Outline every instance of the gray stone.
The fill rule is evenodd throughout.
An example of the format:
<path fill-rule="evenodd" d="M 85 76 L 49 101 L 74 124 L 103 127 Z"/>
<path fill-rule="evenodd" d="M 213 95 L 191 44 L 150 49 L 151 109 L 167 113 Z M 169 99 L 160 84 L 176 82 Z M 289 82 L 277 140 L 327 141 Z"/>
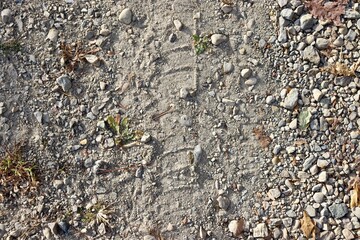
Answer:
<path fill-rule="evenodd" d="M 320 50 L 326 49 L 329 45 L 329 40 L 324 38 L 318 38 L 317 37 L 315 46 Z"/>
<path fill-rule="evenodd" d="M 303 52 L 303 59 L 306 60 L 307 60 L 312 63 L 316 64 L 316 65 L 320 63 L 320 57 L 318 52 L 314 47 L 310 45 L 311 46 L 306 47 Z"/>
<path fill-rule="evenodd" d="M 348 85 L 349 85 L 352 80 L 352 77 L 346 77 L 340 76 L 342 77 L 336 77 L 334 83 L 335 85 L 344 87 Z"/>
<path fill-rule="evenodd" d="M 53 223 L 49 223 L 48 226 L 50 229 L 51 230 L 52 234 L 57 235 L 61 234 L 61 229 L 57 223 L 58 222 L 51 222 Z"/>
<path fill-rule="evenodd" d="M 0 238 L 1 238 L 5 235 L 6 231 L 6 228 L 4 224 L 0 224 Z"/>
<path fill-rule="evenodd" d="M 176 19 L 176 20 L 173 21 L 175 28 L 179 31 L 181 31 L 183 27 L 183 25 L 180 21 Z"/>
<path fill-rule="evenodd" d="M 299 96 L 299 90 L 295 88 L 294 88 L 290 90 L 290 91 L 287 95 L 284 101 L 283 106 L 285 108 L 291 110 L 293 110 L 297 103 Z"/>
<path fill-rule="evenodd" d="M 315 23 L 315 19 L 313 18 L 311 14 L 305 14 L 300 17 L 300 25 L 301 29 L 306 30 L 312 28 Z"/>
<path fill-rule="evenodd" d="M 132 16 L 133 16 L 132 12 L 129 8 L 125 8 L 120 14 L 119 17 L 119 21 L 125 24 L 129 25 L 132 21 Z"/>
<path fill-rule="evenodd" d="M 329 208 L 331 214 L 334 218 L 339 219 L 343 217 L 348 213 L 348 209 L 345 203 L 339 203 L 341 204 L 333 203 Z"/>
<path fill-rule="evenodd" d="M 3 9 L 1 12 L 1 19 L 4 24 L 9 24 L 11 22 L 12 18 L 12 13 L 10 9 Z"/>
<path fill-rule="evenodd" d="M 64 75 L 60 76 L 60 77 L 56 79 L 57 84 L 61 87 L 64 92 L 68 92 L 71 89 L 72 85 L 70 77 L 67 75 Z"/>
<path fill-rule="evenodd" d="M 314 217 L 316 216 L 316 211 L 314 207 L 310 205 L 308 205 L 305 210 L 308 214 L 309 216 L 313 218 Z"/>
<path fill-rule="evenodd" d="M 321 203 L 323 202 L 325 197 L 323 193 L 321 192 L 316 192 L 315 194 L 314 192 L 313 198 L 316 203 Z"/>
<path fill-rule="evenodd" d="M 179 97 L 183 99 L 187 98 L 189 95 L 189 91 L 185 88 L 181 88 L 180 90 Z"/>
<path fill-rule="evenodd" d="M 145 143 L 146 143 L 150 142 L 152 138 L 150 134 L 148 133 L 144 133 L 141 138 L 140 141 L 140 142 Z"/>
<path fill-rule="evenodd" d="M 220 43 L 226 42 L 228 38 L 226 38 L 228 37 L 222 34 L 214 34 L 211 36 L 211 40 L 212 44 L 216 46 L 222 44 Z"/>
<path fill-rule="evenodd" d="M 225 62 L 223 65 L 223 72 L 226 74 L 228 74 L 232 72 L 234 68 L 233 64 L 229 62 Z"/>
<path fill-rule="evenodd" d="M 226 210 L 228 209 L 230 205 L 230 201 L 227 197 L 221 196 L 220 195 L 217 199 L 218 204 L 221 209 Z"/>
<path fill-rule="evenodd" d="M 226 14 L 230 13 L 233 9 L 233 7 L 231 5 L 225 4 L 221 6 L 221 10 Z"/>
<path fill-rule="evenodd" d="M 37 121 L 41 124 L 42 124 L 42 120 L 43 116 L 42 112 L 38 111 L 34 112 L 34 115 Z"/>
<path fill-rule="evenodd" d="M 272 199 L 274 200 L 280 197 L 281 195 L 281 193 L 279 189 L 277 188 L 272 188 L 274 189 L 270 189 L 268 192 L 268 196 Z"/>
<path fill-rule="evenodd" d="M 360 13 L 358 11 L 351 9 L 346 9 L 345 11 L 344 18 L 349 19 L 359 19 L 360 17 Z"/>
<path fill-rule="evenodd" d="M 47 35 L 46 39 L 50 40 L 52 42 L 57 42 L 59 31 L 57 29 L 53 28 L 51 29 L 50 29 Z"/>
<path fill-rule="evenodd" d="M 323 96 L 323 94 L 320 90 L 315 88 L 315 89 L 312 90 L 312 92 L 314 99 L 318 102 L 320 101 Z"/>
<path fill-rule="evenodd" d="M 268 229 L 265 223 L 260 223 L 254 228 L 253 229 L 253 237 L 256 238 L 264 238 L 268 236 L 269 234 Z"/>
<path fill-rule="evenodd" d="M 338 36 L 340 37 L 337 37 L 333 43 L 336 47 L 340 47 L 344 45 L 344 40 L 342 36 Z"/>
<path fill-rule="evenodd" d="M 284 8 L 286 9 L 282 9 L 280 13 L 280 14 L 284 19 L 292 21 L 293 20 L 295 15 L 294 14 L 293 10 L 289 8 Z"/>
<path fill-rule="evenodd" d="M 280 152 L 282 148 L 280 145 L 276 145 L 273 150 L 273 154 L 276 155 L 278 155 Z"/>
<path fill-rule="evenodd" d="M 246 79 L 250 78 L 252 74 L 252 70 L 247 68 L 246 69 L 242 69 L 240 73 L 241 77 L 245 78 Z"/>
<path fill-rule="evenodd" d="M 360 207 L 357 207 L 353 209 L 353 212 L 355 216 L 359 219 L 360 219 Z"/>
<path fill-rule="evenodd" d="M 267 96 L 265 101 L 267 105 L 268 104 L 269 105 L 275 102 L 275 98 L 271 95 L 270 95 L 268 96 Z"/>
<path fill-rule="evenodd" d="M 281 43 L 285 43 L 288 39 L 286 31 L 284 27 L 280 27 L 278 36 L 277 40 Z"/>
<path fill-rule="evenodd" d="M 281 8 L 287 5 L 288 1 L 289 0 L 277 0 L 278 4 L 280 7 Z"/>

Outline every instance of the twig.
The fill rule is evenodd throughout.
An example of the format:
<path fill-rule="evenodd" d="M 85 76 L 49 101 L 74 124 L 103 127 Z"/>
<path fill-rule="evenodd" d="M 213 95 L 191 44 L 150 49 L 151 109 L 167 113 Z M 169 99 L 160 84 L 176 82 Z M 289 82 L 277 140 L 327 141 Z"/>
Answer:
<path fill-rule="evenodd" d="M 169 105 L 167 109 L 165 111 L 155 114 L 154 114 L 151 116 L 152 120 L 157 121 L 163 116 L 171 112 L 171 111 L 173 107 L 172 105 Z"/>

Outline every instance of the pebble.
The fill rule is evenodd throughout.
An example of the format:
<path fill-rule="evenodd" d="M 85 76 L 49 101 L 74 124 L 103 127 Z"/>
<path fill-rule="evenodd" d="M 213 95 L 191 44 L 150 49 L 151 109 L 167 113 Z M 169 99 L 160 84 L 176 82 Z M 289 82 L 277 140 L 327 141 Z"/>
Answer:
<path fill-rule="evenodd" d="M 148 133 L 144 133 L 141 138 L 140 140 L 142 143 L 146 143 L 150 142 L 152 138 L 150 134 Z"/>
<path fill-rule="evenodd" d="M 195 164 L 199 163 L 201 160 L 203 150 L 202 149 L 201 144 L 200 146 L 199 144 L 195 146 L 193 151 L 194 161 Z"/>
<path fill-rule="evenodd" d="M 311 14 L 305 14 L 300 17 L 300 25 L 301 29 L 306 30 L 312 28 L 315 23 L 315 19 L 313 18 Z"/>
<path fill-rule="evenodd" d="M 271 95 L 269 96 L 267 96 L 265 101 L 266 103 L 266 104 L 270 105 L 275 102 L 275 98 Z"/>
<path fill-rule="evenodd" d="M 285 8 L 281 10 L 280 14 L 284 19 L 292 21 L 294 17 L 294 11 L 292 9 L 288 8 Z"/>
<path fill-rule="evenodd" d="M 243 83 L 245 83 L 245 85 L 250 86 L 256 85 L 257 81 L 258 82 L 257 78 L 253 78 L 255 77 L 251 78 L 247 80 Z"/>
<path fill-rule="evenodd" d="M 254 228 L 253 229 L 253 237 L 256 238 L 264 238 L 268 236 L 269 234 L 268 229 L 265 223 L 260 223 Z"/>
<path fill-rule="evenodd" d="M 297 103 L 299 96 L 299 90 L 295 88 L 292 88 L 288 94 L 287 94 L 283 104 L 283 107 L 290 110 L 293 110 Z"/>
<path fill-rule="evenodd" d="M 214 34 L 211 36 L 211 40 L 212 44 L 216 46 L 221 44 L 222 43 L 227 41 L 227 36 L 226 36 L 222 34 Z"/>
<path fill-rule="evenodd" d="M 188 97 L 189 95 L 189 90 L 188 92 L 187 88 L 181 88 L 179 93 L 179 97 L 182 99 L 184 99 Z"/>
<path fill-rule="evenodd" d="M 6 233 L 6 228 L 4 224 L 0 224 L 0 238 L 2 238 Z"/>
<path fill-rule="evenodd" d="M 180 21 L 176 19 L 176 20 L 173 21 L 175 28 L 179 31 L 181 31 L 183 27 L 183 25 Z"/>
<path fill-rule="evenodd" d="M 347 240 L 355 239 L 354 234 L 349 230 L 345 228 L 345 229 L 342 230 L 342 234 L 345 238 Z"/>
<path fill-rule="evenodd" d="M 230 205 L 230 201 L 227 197 L 221 196 L 220 195 L 217 199 L 218 204 L 221 209 L 226 210 L 228 209 Z"/>
<path fill-rule="evenodd" d="M 292 120 L 289 124 L 289 128 L 293 130 L 297 129 L 297 119 L 296 118 Z"/>
<path fill-rule="evenodd" d="M 9 24 L 11 22 L 12 14 L 11 10 L 9 9 L 3 9 L 1 12 L 1 19 L 4 24 Z"/>
<path fill-rule="evenodd" d="M 330 207 L 329 205 L 329 210 L 331 214 L 334 218 L 339 219 L 343 217 L 348 213 L 348 209 L 345 203 L 333 203 Z"/>
<path fill-rule="evenodd" d="M 277 188 L 272 188 L 274 189 L 270 189 L 268 192 L 268 196 L 273 200 L 274 200 L 280 197 L 281 195 L 281 193 L 279 189 Z"/>
<path fill-rule="evenodd" d="M 226 74 L 228 74 L 232 72 L 234 68 L 233 64 L 229 62 L 225 62 L 223 65 L 223 72 Z"/>
<path fill-rule="evenodd" d="M 143 240 L 157 240 L 154 236 L 150 235 L 145 235 L 143 238 Z"/>
<path fill-rule="evenodd" d="M 314 99 L 318 102 L 320 102 L 321 98 L 323 97 L 323 93 L 318 89 L 316 89 L 316 88 L 312 90 L 313 95 Z"/>
<path fill-rule="evenodd" d="M 233 234 L 234 237 L 237 237 L 241 235 L 241 234 L 244 230 L 244 222 L 241 220 L 234 220 L 230 221 L 230 222 L 228 226 L 229 231 Z"/>
<path fill-rule="evenodd" d="M 246 79 L 250 78 L 252 74 L 252 70 L 247 68 L 246 69 L 242 69 L 240 73 L 241 77 L 245 78 Z"/>
<path fill-rule="evenodd" d="M 322 50 L 326 49 L 329 45 L 329 41 L 327 39 L 323 38 L 318 38 L 317 37 L 316 42 L 315 46 L 320 50 Z"/>
<path fill-rule="evenodd" d="M 61 180 L 56 179 L 56 180 L 53 181 L 53 185 L 56 189 L 60 189 L 64 184 L 65 183 Z"/>
<path fill-rule="evenodd" d="M 51 222 L 53 223 L 48 223 L 48 227 L 50 228 L 52 234 L 57 235 L 59 235 L 61 233 L 61 229 L 58 224 L 57 222 Z"/>
<path fill-rule="evenodd" d="M 50 40 L 52 42 L 57 42 L 59 31 L 57 29 L 53 28 L 51 29 L 50 29 L 47 35 L 46 39 Z"/>
<path fill-rule="evenodd" d="M 318 181 L 322 183 L 325 183 L 327 180 L 327 172 L 326 171 L 322 171 L 319 175 L 318 177 Z"/>
<path fill-rule="evenodd" d="M 123 9 L 119 16 L 119 21 L 122 23 L 129 25 L 132 21 L 132 16 L 133 16 L 132 12 L 129 8 L 125 8 L 124 11 Z"/>
<path fill-rule="evenodd" d="M 316 216 L 316 211 L 314 207 L 310 205 L 308 205 L 305 210 L 308 214 L 309 216 L 313 218 L 314 217 Z"/>
<path fill-rule="evenodd" d="M 317 65 L 320 63 L 320 57 L 318 51 L 311 45 L 307 47 L 306 47 L 303 52 L 303 59 L 308 61 Z"/>
<path fill-rule="evenodd" d="M 61 87 L 64 92 L 68 92 L 71 89 L 72 85 L 70 77 L 67 75 L 64 75 L 60 76 L 60 77 L 56 79 L 57 84 Z"/>
<path fill-rule="evenodd" d="M 322 203 L 324 201 L 324 197 L 325 197 L 323 193 L 321 192 L 316 192 L 315 194 L 314 192 L 313 198 L 316 203 Z"/>
<path fill-rule="evenodd" d="M 37 111 L 33 113 L 35 114 L 34 115 L 37 121 L 41 124 L 42 124 L 43 115 L 42 112 L 38 111 Z"/>
<path fill-rule="evenodd" d="M 289 0 L 277 0 L 278 4 L 280 7 L 281 8 L 287 5 L 288 1 Z"/>
<path fill-rule="evenodd" d="M 225 4 L 223 6 L 222 4 L 221 10 L 226 14 L 230 13 L 233 9 L 233 7 L 231 5 Z"/>

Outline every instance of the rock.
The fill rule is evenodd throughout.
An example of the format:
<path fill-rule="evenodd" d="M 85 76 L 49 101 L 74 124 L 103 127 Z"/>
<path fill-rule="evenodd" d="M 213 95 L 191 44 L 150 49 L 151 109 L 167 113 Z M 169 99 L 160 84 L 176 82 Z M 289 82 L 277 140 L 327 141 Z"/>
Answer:
<path fill-rule="evenodd" d="M 333 203 L 329 208 L 331 214 L 334 218 L 339 219 L 345 216 L 348 212 L 348 210 L 346 204 L 344 203 L 336 204 L 338 203 Z"/>
<path fill-rule="evenodd" d="M 314 217 L 316 216 L 316 211 L 314 207 L 310 205 L 308 205 L 305 210 L 308 214 L 309 216 L 313 218 Z"/>
<path fill-rule="evenodd" d="M 234 237 L 237 237 L 241 235 L 241 234 L 244 230 L 244 220 L 234 220 L 230 221 L 230 222 L 228 226 L 229 231 L 233 234 Z"/>
<path fill-rule="evenodd" d="M 56 235 L 60 235 L 61 233 L 61 229 L 57 223 L 58 222 L 51 222 L 53 223 L 49 223 L 48 226 L 50 229 L 52 233 L 52 234 Z"/>
<path fill-rule="evenodd" d="M 350 134 L 351 139 L 358 139 L 360 135 L 359 131 L 358 130 L 356 131 L 351 131 Z"/>
<path fill-rule="evenodd" d="M 337 37 L 333 43 L 336 47 L 340 47 L 344 45 L 344 40 L 342 36 L 338 36 L 340 37 Z"/>
<path fill-rule="evenodd" d="M 58 37 L 58 33 L 59 33 L 57 29 L 53 28 L 51 29 L 50 29 L 47 35 L 46 39 L 50 40 L 52 42 L 57 42 Z"/>
<path fill-rule="evenodd" d="M 221 209 L 226 210 L 228 209 L 230 205 L 230 201 L 227 197 L 221 196 L 220 195 L 217 199 L 218 204 Z"/>
<path fill-rule="evenodd" d="M 342 230 L 342 234 L 346 240 L 348 240 L 355 239 L 355 238 L 352 232 L 349 230 L 345 228 L 345 229 Z"/>
<path fill-rule="evenodd" d="M 315 19 L 313 18 L 311 14 L 305 14 L 300 17 L 300 25 L 301 29 L 306 30 L 312 28 L 315 23 Z"/>
<path fill-rule="evenodd" d="M 34 112 L 34 115 L 37 121 L 41 124 L 42 124 L 42 120 L 43 116 L 42 112 L 38 111 Z"/>
<path fill-rule="evenodd" d="M 179 97 L 183 99 L 187 98 L 189 95 L 189 91 L 185 88 L 181 88 L 180 90 Z"/>
<path fill-rule="evenodd" d="M 274 200 L 280 197 L 281 195 L 281 193 L 279 189 L 277 188 L 272 188 L 274 189 L 270 189 L 268 192 L 268 196 L 273 200 Z"/>
<path fill-rule="evenodd" d="M 43 234 L 46 239 L 51 239 L 51 232 L 49 228 L 45 227 L 43 230 Z"/>
<path fill-rule="evenodd" d="M 223 70 L 224 74 L 228 74 L 232 72 L 234 68 L 233 64 L 229 62 L 225 62 L 223 65 Z"/>
<path fill-rule="evenodd" d="M 360 219 L 360 207 L 357 207 L 353 209 L 353 212 L 355 216 L 359 219 Z"/>
<path fill-rule="evenodd" d="M 336 77 L 334 83 L 335 85 L 344 87 L 350 84 L 352 78 L 350 77 L 344 77 L 340 76 L 342 77 Z"/>
<path fill-rule="evenodd" d="M 60 76 L 60 77 L 56 79 L 57 84 L 61 87 L 64 92 L 68 92 L 71 89 L 72 85 L 70 77 L 67 75 L 64 75 Z"/>
<path fill-rule="evenodd" d="M 251 78 L 245 81 L 245 85 L 250 86 L 256 85 L 257 81 L 258 81 L 257 78 L 253 78 L 255 77 Z"/>
<path fill-rule="evenodd" d="M 68 233 L 70 228 L 70 224 L 66 221 L 60 221 L 59 223 L 58 221 L 58 226 L 59 226 L 62 232 L 62 233 L 66 234 Z"/>
<path fill-rule="evenodd" d="M 201 226 L 200 225 L 199 231 L 199 235 L 200 239 L 205 240 L 207 237 L 207 233 L 203 227 Z"/>
<path fill-rule="evenodd" d="M 318 181 L 322 183 L 325 183 L 327 180 L 327 172 L 326 171 L 322 171 L 319 175 L 318 177 Z"/>
<path fill-rule="evenodd" d="M 9 24 L 11 22 L 12 18 L 12 13 L 10 9 L 3 9 L 1 12 L 1 19 L 4 24 Z"/>
<path fill-rule="evenodd" d="M 315 194 L 314 192 L 313 198 L 316 203 L 322 203 L 324 201 L 324 197 L 325 197 L 323 193 L 321 192 L 316 192 Z"/>
<path fill-rule="evenodd" d="M 296 118 L 292 120 L 289 124 L 289 128 L 293 130 L 297 129 L 297 119 Z"/>
<path fill-rule="evenodd" d="M 176 41 L 177 37 L 177 35 L 175 33 L 171 33 L 169 36 L 169 42 L 171 42 L 172 43 Z"/>
<path fill-rule="evenodd" d="M 157 240 L 154 236 L 150 235 L 145 235 L 143 238 L 143 240 Z"/>
<path fill-rule="evenodd" d="M 312 89 L 314 90 L 312 91 L 314 99 L 318 102 L 320 101 L 323 96 L 323 94 L 320 90 L 315 88 L 316 89 Z"/>
<path fill-rule="evenodd" d="M 212 44 L 216 46 L 219 45 L 224 42 L 227 41 L 227 36 L 226 36 L 222 34 L 214 34 L 211 36 L 211 40 Z"/>
<path fill-rule="evenodd" d="M 268 104 L 269 105 L 275 102 L 275 98 L 271 95 L 270 95 L 268 96 L 267 96 L 265 101 L 267 105 Z"/>
<path fill-rule="evenodd" d="M 129 25 L 132 21 L 132 16 L 133 16 L 132 12 L 129 8 L 125 8 L 120 14 L 119 17 L 119 21 L 122 23 Z"/>
<path fill-rule="evenodd" d="M 281 10 L 280 14 L 284 19 L 292 21 L 293 20 L 295 15 L 294 16 L 294 11 L 292 9 L 288 8 L 285 8 Z"/>
<path fill-rule="evenodd" d="M 277 0 L 278 4 L 280 7 L 281 8 L 287 5 L 288 1 L 289 0 Z"/>
<path fill-rule="evenodd" d="M 329 41 L 327 39 L 323 38 L 318 38 L 317 37 L 316 42 L 315 46 L 320 50 L 322 50 L 326 49 L 329 45 Z"/>
<path fill-rule="evenodd" d="M 150 142 L 152 138 L 150 134 L 148 133 L 144 133 L 141 138 L 140 141 L 140 142 L 145 143 L 146 143 Z"/>
<path fill-rule="evenodd" d="M 53 181 L 53 185 L 56 189 L 60 189 L 64 184 L 65 183 L 61 180 L 57 180 L 59 179 Z"/>
<path fill-rule="evenodd" d="M 106 88 L 106 83 L 101 81 L 100 84 L 99 82 L 100 88 L 101 90 L 105 90 Z"/>
<path fill-rule="evenodd" d="M 179 31 L 181 31 L 183 27 L 183 25 L 179 20 L 175 20 L 173 21 L 175 28 Z"/>
<path fill-rule="evenodd" d="M 252 74 L 252 70 L 247 68 L 246 69 L 242 69 L 240 73 L 241 77 L 245 78 L 246 79 L 250 78 Z"/>
<path fill-rule="evenodd" d="M 200 162 L 202 155 L 202 150 L 201 145 L 197 144 L 199 145 L 196 145 L 193 151 L 194 161 L 195 164 Z"/>
<path fill-rule="evenodd" d="M 6 228 L 4 224 L 0 224 L 0 238 L 1 238 L 5 235 L 6 231 Z"/>
<path fill-rule="evenodd" d="M 268 236 L 269 235 L 268 230 L 268 229 L 265 223 L 261 223 L 257 225 L 253 230 L 253 237 L 256 238 L 264 238 Z"/>
<path fill-rule="evenodd" d="M 289 110 L 293 110 L 297 103 L 299 96 L 299 90 L 295 88 L 292 88 L 288 94 L 287 94 L 283 104 L 283 107 Z"/>
<path fill-rule="evenodd" d="M 306 47 L 303 52 L 303 59 L 306 60 L 307 60 L 312 63 L 316 64 L 316 65 L 320 63 L 320 58 L 319 54 L 316 49 L 312 46 L 311 45 L 307 47 Z"/>
<path fill-rule="evenodd" d="M 225 4 L 221 6 L 221 10 L 226 14 L 230 13 L 233 9 L 233 7 L 231 5 Z"/>

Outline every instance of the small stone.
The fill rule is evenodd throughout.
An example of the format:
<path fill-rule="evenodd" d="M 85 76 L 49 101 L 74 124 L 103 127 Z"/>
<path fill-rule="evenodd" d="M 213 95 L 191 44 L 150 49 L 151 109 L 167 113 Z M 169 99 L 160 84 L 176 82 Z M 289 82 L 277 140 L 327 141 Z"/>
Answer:
<path fill-rule="evenodd" d="M 275 98 L 271 95 L 269 96 L 267 96 L 265 101 L 266 103 L 266 104 L 270 105 L 275 102 Z"/>
<path fill-rule="evenodd" d="M 315 46 L 320 50 L 322 50 L 326 49 L 329 45 L 329 41 L 327 39 L 323 38 L 318 38 L 317 37 L 316 42 Z"/>
<path fill-rule="evenodd" d="M 131 10 L 129 8 L 126 8 L 120 13 L 119 17 L 119 21 L 125 24 L 129 25 L 132 21 L 132 15 L 133 15 Z"/>
<path fill-rule="evenodd" d="M 70 78 L 68 75 L 64 75 L 60 76 L 60 77 L 56 79 L 57 84 L 61 87 L 64 92 L 68 92 L 71 89 L 72 85 Z"/>
<path fill-rule="evenodd" d="M 256 85 L 257 81 L 258 81 L 257 78 L 253 78 L 255 77 L 251 78 L 247 80 L 243 83 L 245 83 L 245 85 L 250 86 Z"/>
<path fill-rule="evenodd" d="M 6 228 L 4 224 L 0 224 L 0 238 L 1 238 L 5 235 L 6 231 Z"/>
<path fill-rule="evenodd" d="M 359 19 L 360 17 L 360 13 L 358 11 L 351 9 L 346 9 L 345 11 L 344 18 L 349 19 Z"/>
<path fill-rule="evenodd" d="M 306 60 L 307 60 L 312 63 L 316 64 L 316 65 L 320 63 L 320 57 L 318 51 L 311 45 L 307 47 L 306 47 L 303 52 L 303 59 Z"/>
<path fill-rule="evenodd" d="M 314 192 L 313 198 L 316 203 L 322 203 L 324 201 L 324 197 L 325 197 L 323 193 L 321 192 L 316 192 L 315 194 Z"/>
<path fill-rule="evenodd" d="M 174 42 L 176 41 L 177 37 L 175 33 L 171 33 L 169 36 L 169 42 L 173 43 Z"/>
<path fill-rule="evenodd" d="M 105 90 L 106 88 L 106 83 L 105 82 L 101 82 L 99 83 L 100 87 L 101 90 Z"/>
<path fill-rule="evenodd" d="M 202 150 L 201 145 L 196 145 L 193 151 L 194 161 L 195 163 L 199 163 L 201 159 L 202 155 Z"/>
<path fill-rule="evenodd" d="M 305 14 L 300 17 L 300 25 L 301 29 L 306 30 L 312 28 L 315 23 L 315 19 L 313 18 L 311 14 Z"/>
<path fill-rule="evenodd" d="M 360 220 L 360 207 L 355 207 L 357 208 L 353 209 L 353 212 L 356 217 Z"/>
<path fill-rule="evenodd" d="M 179 20 L 175 20 L 173 21 L 175 28 L 179 31 L 181 31 L 183 27 L 183 25 Z"/>
<path fill-rule="evenodd" d="M 247 69 L 242 69 L 240 73 L 241 77 L 245 78 L 246 79 L 250 78 L 252 74 L 252 73 L 251 69 L 249 69 L 245 68 Z"/>
<path fill-rule="evenodd" d="M 189 95 L 189 90 L 188 92 L 187 88 L 181 88 L 180 90 L 179 97 L 183 99 L 187 98 Z"/>
<path fill-rule="evenodd" d="M 292 154 L 295 153 L 296 149 L 296 147 L 292 146 L 288 146 L 287 148 L 286 146 L 286 151 L 288 154 Z"/>
<path fill-rule="evenodd" d="M 281 10 L 280 14 L 284 19 L 292 21 L 295 15 L 294 16 L 294 11 L 291 9 L 289 8 L 285 8 Z"/>
<path fill-rule="evenodd" d="M 88 141 L 87 139 L 84 139 L 80 140 L 79 144 L 85 146 L 83 145 L 87 145 Z"/>
<path fill-rule="evenodd" d="M 57 42 L 58 36 L 58 30 L 54 28 L 50 29 L 46 38 L 47 39 L 51 41 L 52 42 Z"/>
<path fill-rule="evenodd" d="M 293 110 L 297 103 L 299 96 L 299 90 L 295 88 L 294 88 L 290 90 L 290 91 L 287 95 L 284 101 L 283 107 L 290 110 Z"/>
<path fill-rule="evenodd" d="M 43 234 L 46 239 L 51 239 L 51 230 L 48 228 L 46 226 L 43 230 Z"/>
<path fill-rule="evenodd" d="M 305 210 L 308 214 L 310 217 L 315 217 L 316 215 L 316 211 L 314 207 L 310 205 L 308 205 Z"/>
<path fill-rule="evenodd" d="M 223 72 L 226 74 L 228 74 L 232 72 L 234 68 L 233 64 L 229 62 L 225 62 L 223 65 Z"/>
<path fill-rule="evenodd" d="M 228 226 L 229 231 L 233 234 L 234 237 L 237 237 L 241 235 L 241 234 L 244 230 L 244 220 L 234 220 L 230 221 L 230 222 Z"/>
<path fill-rule="evenodd" d="M 303 164 L 303 171 L 305 171 L 311 168 L 314 163 L 315 163 L 316 159 L 315 157 L 311 156 L 306 159 L 305 160 Z"/>
<path fill-rule="evenodd" d="M 277 0 L 278 4 L 280 7 L 281 8 L 287 5 L 288 1 L 289 0 Z"/>
<path fill-rule="evenodd" d="M 296 118 L 292 120 L 289 124 L 289 128 L 293 130 L 297 129 L 297 119 Z"/>
<path fill-rule="evenodd" d="M 341 36 L 337 37 L 337 38 L 333 43 L 336 47 L 340 47 L 344 45 L 344 40 L 342 36 Z"/>
<path fill-rule="evenodd" d="M 42 112 L 38 111 L 34 112 L 34 115 L 37 121 L 41 124 L 42 124 L 42 120 L 43 116 Z"/>
<path fill-rule="evenodd" d="M 276 145 L 273 150 L 273 154 L 276 155 L 278 155 L 280 152 L 282 148 L 281 145 Z"/>
<path fill-rule="evenodd" d="M 62 231 L 62 233 L 63 233 L 67 234 L 70 228 L 70 224 L 68 222 L 64 221 L 60 221 L 59 223 L 58 221 L 58 225 Z"/>
<path fill-rule="evenodd" d="M 359 131 L 352 131 L 350 132 L 350 136 L 352 139 L 356 139 L 359 138 L 359 134 L 360 136 Z"/>
<path fill-rule="evenodd" d="M 231 5 L 225 4 L 223 6 L 222 4 L 221 10 L 226 14 L 230 13 L 233 9 L 233 7 Z"/>
<path fill-rule="evenodd" d="M 319 175 L 318 177 L 318 181 L 322 183 L 325 183 L 327 180 L 327 172 L 326 171 L 322 171 Z"/>
<path fill-rule="evenodd" d="M 274 200 L 280 197 L 281 195 L 281 193 L 279 189 L 277 188 L 272 188 L 274 189 L 270 189 L 268 192 L 268 196 L 273 200 Z"/>
<path fill-rule="evenodd" d="M 8 24 L 10 23 L 12 18 L 12 14 L 10 9 L 5 9 L 1 11 L 1 19 L 4 24 Z"/>
<path fill-rule="evenodd" d="M 226 36 L 222 34 L 214 34 L 211 36 L 211 40 L 212 44 L 216 46 L 219 45 L 224 42 L 227 41 L 227 36 Z"/>
<path fill-rule="evenodd" d="M 345 203 L 339 203 L 341 204 L 333 203 L 329 208 L 331 214 L 334 218 L 339 219 L 343 217 L 348 213 L 348 209 Z"/>
<path fill-rule="evenodd" d="M 268 236 L 269 234 L 268 229 L 265 223 L 261 223 L 257 225 L 253 230 L 253 237 L 256 238 L 264 238 Z"/>
<path fill-rule="evenodd" d="M 345 229 L 342 230 L 342 234 L 346 240 L 348 240 L 355 239 L 355 238 L 352 232 L 349 230 L 345 228 Z"/>
<path fill-rule="evenodd" d="M 143 240 L 157 240 L 154 236 L 150 235 L 145 235 L 143 238 Z"/>
<path fill-rule="evenodd" d="M 150 142 L 152 138 L 150 134 L 148 133 L 144 133 L 141 138 L 140 140 L 142 143 L 146 143 Z"/>
<path fill-rule="evenodd" d="M 217 199 L 218 204 L 221 209 L 226 210 L 228 209 L 230 205 L 230 201 L 227 197 L 221 196 L 220 195 Z"/>
<path fill-rule="evenodd" d="M 315 88 L 316 89 L 312 89 L 314 90 L 312 91 L 314 99 L 318 102 L 320 101 L 323 96 L 323 94 L 320 90 Z"/>

